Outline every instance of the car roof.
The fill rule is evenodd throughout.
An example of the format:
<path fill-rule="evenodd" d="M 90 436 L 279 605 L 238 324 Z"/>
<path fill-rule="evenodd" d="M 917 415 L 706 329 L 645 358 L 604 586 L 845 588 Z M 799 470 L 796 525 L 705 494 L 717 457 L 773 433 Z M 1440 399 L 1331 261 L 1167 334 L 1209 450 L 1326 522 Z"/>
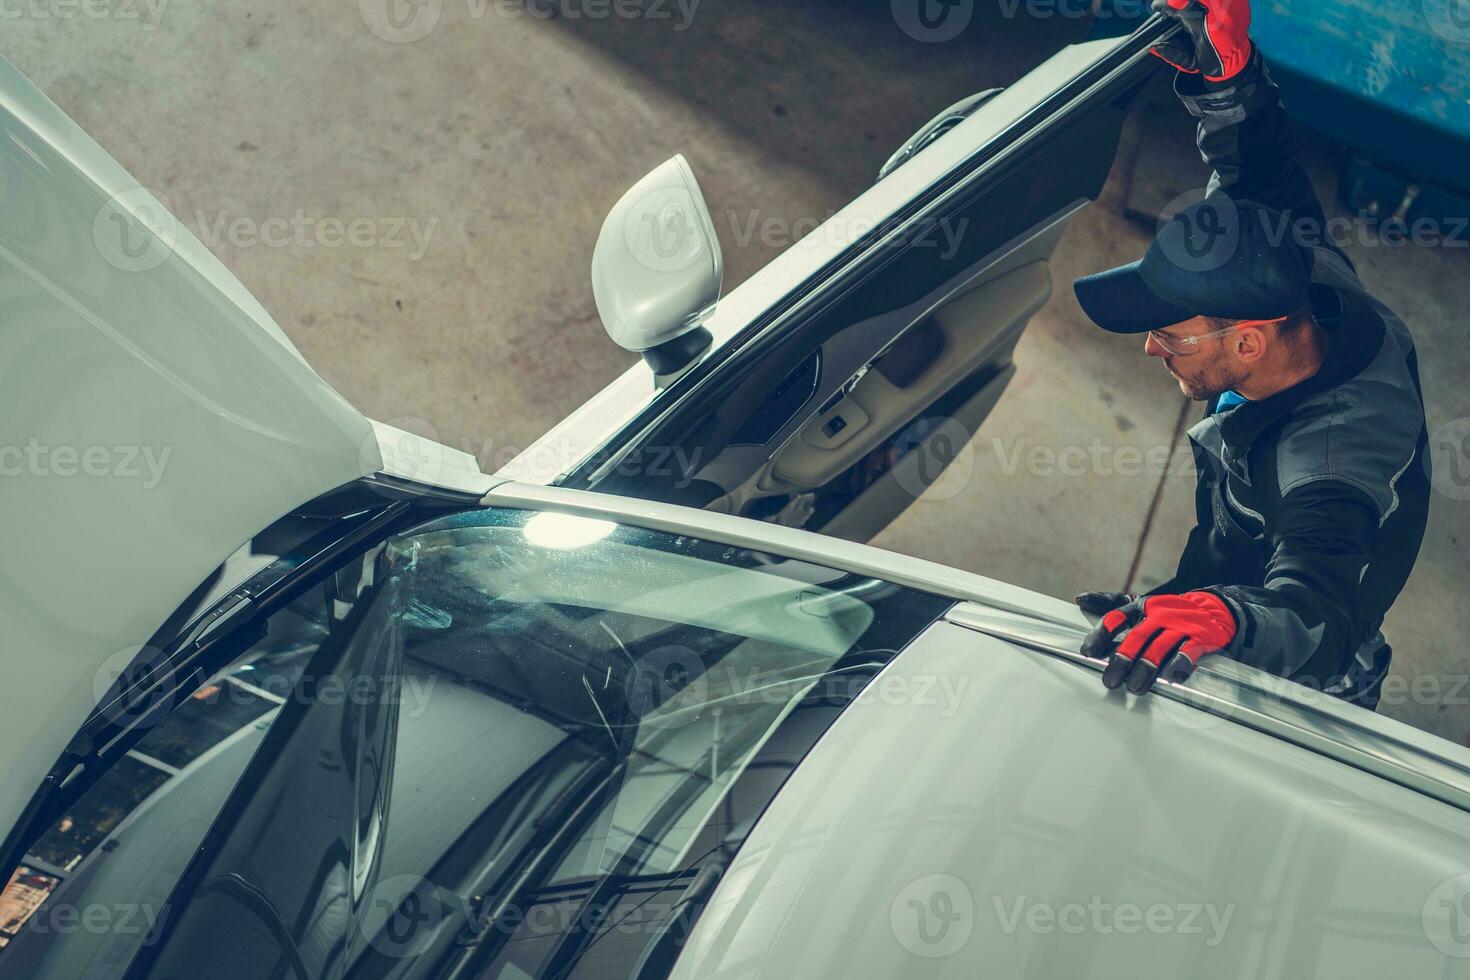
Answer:
<path fill-rule="evenodd" d="M 1080 665 L 942 621 L 902 653 L 842 715 L 783 787 L 725 873 L 672 972 L 675 979 L 727 975 L 889 977 L 1227 976 L 1314 973 L 1337 976 L 1438 975 L 1451 934 L 1425 909 L 1470 863 L 1464 811 L 1370 773 L 1166 697 L 1131 698 L 1105 689 Z"/>

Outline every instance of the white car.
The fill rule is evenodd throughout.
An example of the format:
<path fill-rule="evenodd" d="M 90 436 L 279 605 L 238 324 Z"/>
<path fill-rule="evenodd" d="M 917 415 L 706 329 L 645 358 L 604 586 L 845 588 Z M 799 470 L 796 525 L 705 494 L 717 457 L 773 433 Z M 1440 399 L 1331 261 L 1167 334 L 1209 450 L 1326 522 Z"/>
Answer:
<path fill-rule="evenodd" d="M 365 419 L 322 381 L 241 285 L 108 156 L 9 66 L 0 64 L 0 293 L 9 347 L 0 415 L 6 545 L 1 569 L 0 816 L 7 886 L 0 900 L 0 980 L 122 978 L 1041 977 L 1449 977 L 1470 973 L 1470 751 L 1221 659 L 1141 700 L 1099 684 L 1100 665 L 1075 653 L 1088 623 L 1069 603 L 863 545 L 934 480 L 1005 389 L 1016 339 L 1051 291 L 1047 257 L 1068 221 L 1102 186 L 1129 100 L 1152 72 L 1158 19 L 1129 39 L 1072 46 L 1008 89 L 962 102 L 897 155 L 873 189 L 723 299 L 718 248 L 689 165 L 674 159 L 629 193 L 603 228 L 592 279 L 610 335 L 645 359 L 498 474 L 484 475 L 470 456 Z"/>

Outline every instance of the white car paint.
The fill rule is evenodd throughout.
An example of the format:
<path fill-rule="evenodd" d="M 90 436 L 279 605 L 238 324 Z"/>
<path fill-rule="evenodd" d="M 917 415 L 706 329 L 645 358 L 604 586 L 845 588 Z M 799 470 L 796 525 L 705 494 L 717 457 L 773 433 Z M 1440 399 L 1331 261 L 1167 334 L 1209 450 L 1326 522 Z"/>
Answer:
<path fill-rule="evenodd" d="M 316 495 L 373 472 L 479 494 L 491 485 L 469 455 L 364 418 L 314 373 L 270 316 L 169 210 L 8 63 L 0 62 L 0 146 L 11 199 L 29 202 L 0 228 L 0 257 L 20 273 L 4 286 L 8 310 L 26 310 L 27 343 L 10 362 L 6 403 L 25 407 L 0 421 L 0 449 L 24 451 L 30 445 L 77 454 L 79 462 L 5 479 L 0 500 L 9 513 L 27 515 L 0 567 L 9 588 L 0 603 L 0 626 L 11 648 L 36 652 L 19 659 L 0 702 L 0 826 L 8 826 L 99 697 L 187 593 L 252 535 Z M 724 299 L 705 324 L 720 346 L 795 285 L 818 272 L 876 224 L 965 160 L 992 135 L 1047 97 L 1058 79 L 1069 77 L 1119 43 L 1108 39 L 1066 48 L 891 176 L 875 186 Z M 640 363 L 513 461 L 501 476 L 546 483 L 584 460 L 659 392 L 662 381 Z M 82 456 L 104 450 L 148 464 L 136 481 L 98 464 L 98 475 L 75 475 Z"/>
<path fill-rule="evenodd" d="M 1464 811 L 1236 724 L 1203 725 L 1195 709 L 1164 697 L 1134 699 L 1104 690 L 1092 671 L 942 621 L 929 629 L 878 675 L 792 774 L 732 861 L 674 966 L 672 980 L 772 977 L 916 978 L 1359 977 L 1450 976 L 1432 895 L 1470 866 Z"/>
<path fill-rule="evenodd" d="M 430 455 L 433 473 L 386 427 L 376 429 L 311 369 L 278 326 L 225 268 L 103 150 L 8 63 L 0 60 L 0 175 L 5 181 L 6 220 L 0 224 L 0 300 L 8 325 L 0 420 L 0 513 L 6 514 L 6 546 L 0 554 L 0 632 L 6 653 L 4 685 L 0 685 L 0 827 L 9 827 L 114 677 L 190 592 L 251 536 L 308 500 L 367 474 L 384 471 L 480 493 L 489 485 L 466 456 L 439 446 Z"/>
<path fill-rule="evenodd" d="M 11 197 L 32 209 L 0 227 L 0 257 L 20 273 L 0 283 L 7 310 L 25 310 L 26 331 L 9 363 L 0 448 L 32 437 L 48 446 L 169 449 L 148 487 L 119 475 L 27 474 L 0 482 L 0 506 L 20 515 L 0 571 L 7 682 L 0 694 L 0 825 L 7 828 L 111 677 L 193 587 L 255 532 L 311 498 L 367 473 L 485 494 L 484 503 L 614 520 L 741 544 L 912 585 L 968 600 L 893 663 L 879 683 L 945 676 L 951 702 L 930 706 L 867 699 L 844 714 L 777 798 L 721 883 L 679 964 L 676 976 L 819 975 L 1257 975 L 1298 966 L 1345 975 L 1433 969 L 1416 904 L 1468 865 L 1463 810 L 1445 802 L 1470 784 L 1465 752 L 1444 744 L 1436 753 L 1389 721 L 1342 706 L 1293 714 L 1291 690 L 1250 701 L 1261 680 L 1236 664 L 1140 701 L 1104 692 L 1093 676 L 1034 638 L 1045 633 L 1073 641 L 1086 622 L 1071 604 L 967 573 L 788 528 L 685 508 L 538 486 L 566 469 L 507 468 L 526 482 L 508 485 L 480 474 L 470 456 L 361 417 L 321 380 L 240 284 L 90 140 L 7 65 L 0 66 L 0 153 Z M 1173 908 L 1207 894 L 1217 908 L 1200 923 L 1202 939 L 1181 930 L 1139 956 L 1126 939 L 1017 927 L 1016 909 L 1087 903 L 1091 895 Z M 658 391 L 642 364 L 537 444 L 579 462 Z M 794 247 L 722 305 L 710 327 L 726 343 L 790 285 L 816 273 L 834 252 Z M 973 150 L 985 109 L 845 211 L 847 226 L 931 182 Z M 970 918 L 960 949 L 939 958 L 912 914 L 932 909 L 954 880 L 969 890 Z M 113 252 L 98 236 L 131 226 L 147 211 L 148 237 Z M 1383 941 L 1367 953 L 1342 938 L 1366 920 L 1381 925 Z M 1018 94 L 1003 110 L 1015 115 L 1031 104 Z M 1112 831 L 1116 849 L 1095 843 Z"/>

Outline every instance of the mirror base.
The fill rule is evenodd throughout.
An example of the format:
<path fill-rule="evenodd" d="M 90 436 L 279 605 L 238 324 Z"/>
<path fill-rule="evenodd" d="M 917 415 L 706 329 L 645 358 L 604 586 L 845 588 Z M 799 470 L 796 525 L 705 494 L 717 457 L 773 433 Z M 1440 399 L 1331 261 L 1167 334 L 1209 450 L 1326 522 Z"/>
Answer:
<path fill-rule="evenodd" d="M 669 375 L 680 371 L 705 352 L 711 346 L 713 338 L 709 330 L 701 325 L 671 340 L 642 352 L 643 358 L 656 375 Z"/>

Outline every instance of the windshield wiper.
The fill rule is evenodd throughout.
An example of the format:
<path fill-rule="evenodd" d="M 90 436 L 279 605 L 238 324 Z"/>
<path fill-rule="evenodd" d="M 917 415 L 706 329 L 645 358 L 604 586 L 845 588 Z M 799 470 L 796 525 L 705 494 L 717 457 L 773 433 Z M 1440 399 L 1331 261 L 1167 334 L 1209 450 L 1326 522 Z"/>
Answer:
<path fill-rule="evenodd" d="M 693 932 L 694 926 L 717 885 L 728 868 L 735 849 L 723 841 L 717 851 L 698 866 L 698 871 L 693 881 L 672 907 L 668 916 L 653 941 L 646 947 L 630 975 L 630 980 L 653 980 L 669 976 L 678 957 Z"/>

